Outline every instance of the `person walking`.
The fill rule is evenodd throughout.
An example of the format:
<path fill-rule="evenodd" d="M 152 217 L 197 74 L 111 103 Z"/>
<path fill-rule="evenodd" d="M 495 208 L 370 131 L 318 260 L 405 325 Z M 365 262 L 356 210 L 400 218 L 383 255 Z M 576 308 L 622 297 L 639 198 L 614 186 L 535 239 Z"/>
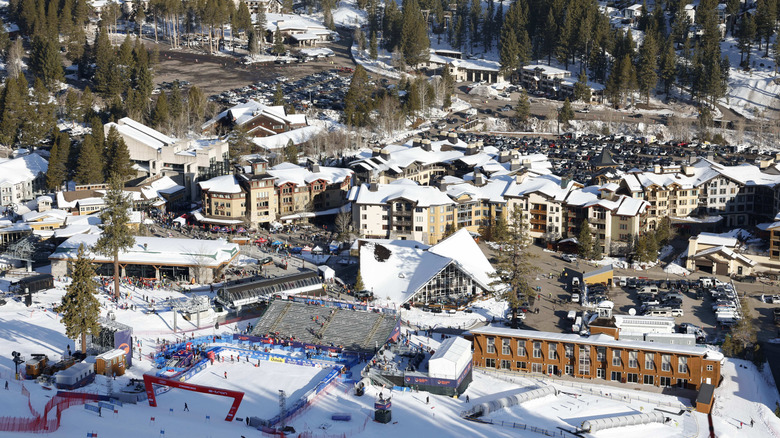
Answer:
<path fill-rule="evenodd" d="M 224 374 L 224 378 L 227 379 L 227 373 L 225 370 Z"/>
<path fill-rule="evenodd" d="M 184 406 L 184 411 L 188 411 L 187 412 L 189 411 L 188 405 L 185 401 Z"/>

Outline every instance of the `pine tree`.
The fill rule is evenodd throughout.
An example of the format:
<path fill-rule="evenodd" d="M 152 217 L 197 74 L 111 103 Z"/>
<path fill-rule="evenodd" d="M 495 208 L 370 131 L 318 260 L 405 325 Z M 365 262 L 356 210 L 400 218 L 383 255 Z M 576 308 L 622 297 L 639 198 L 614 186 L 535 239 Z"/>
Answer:
<path fill-rule="evenodd" d="M 274 33 L 274 43 L 272 51 L 275 55 L 279 56 L 285 53 L 284 41 L 280 30 L 277 25 L 277 29 Z"/>
<path fill-rule="evenodd" d="M 157 129 L 162 129 L 166 128 L 170 120 L 170 116 L 167 95 L 161 92 L 157 99 L 156 104 L 152 112 L 150 121 L 152 126 Z"/>
<path fill-rule="evenodd" d="M 530 116 L 530 102 L 527 95 L 525 89 L 521 89 L 519 95 L 518 101 L 515 107 L 515 118 L 517 123 L 522 124 L 526 123 Z"/>
<path fill-rule="evenodd" d="M 97 151 L 93 135 L 86 135 L 80 148 L 78 158 L 76 171 L 74 179 L 79 184 L 97 184 L 104 182 L 103 167 L 104 167 L 102 155 Z"/>
<path fill-rule="evenodd" d="M 672 43 L 671 38 L 667 38 L 664 49 L 662 50 L 660 58 L 659 75 L 664 87 L 664 93 L 668 96 L 675 79 L 677 69 L 676 54 Z"/>
<path fill-rule="evenodd" d="M 100 29 L 95 45 L 95 71 L 94 78 L 95 90 L 103 96 L 109 98 L 119 93 L 121 86 L 118 72 L 116 66 L 116 57 L 105 27 Z"/>
<path fill-rule="evenodd" d="M 294 164 L 298 164 L 298 152 L 299 154 L 298 148 L 294 143 L 292 139 L 290 139 L 284 149 L 285 160 L 290 163 Z"/>
<path fill-rule="evenodd" d="M 248 37 L 248 50 L 251 55 L 257 55 L 260 51 L 257 34 L 254 30 L 250 30 Z"/>
<path fill-rule="evenodd" d="M 580 257 L 584 259 L 588 259 L 592 255 L 593 249 L 593 239 L 590 226 L 587 220 L 583 220 L 580 227 L 580 232 L 578 237 L 579 253 Z"/>
<path fill-rule="evenodd" d="M 371 93 L 369 87 L 368 81 L 368 76 L 364 68 L 360 64 L 355 68 L 349 88 L 344 99 L 344 119 L 346 124 L 350 126 L 367 126 L 370 121 L 370 112 L 372 105 Z"/>
<path fill-rule="evenodd" d="M 499 44 L 500 46 L 499 54 L 502 73 L 507 76 L 513 73 L 517 68 L 519 64 L 520 51 L 515 32 L 510 26 L 506 25 L 502 30 Z"/>
<path fill-rule="evenodd" d="M 76 259 L 71 266 L 71 272 L 72 281 L 68 286 L 60 304 L 54 310 L 62 315 L 61 321 L 65 328 L 66 335 L 73 339 L 81 337 L 81 350 L 85 355 L 87 345 L 86 338 L 87 334 L 98 335 L 100 331 L 100 326 L 98 322 L 100 306 L 98 299 L 94 295 L 98 286 L 94 279 L 95 273 L 91 262 L 87 256 L 87 251 L 83 243 L 79 248 Z"/>
<path fill-rule="evenodd" d="M 51 39 L 40 36 L 33 37 L 31 56 L 31 70 L 37 78 L 41 79 L 49 90 L 55 90 L 55 87 L 58 82 L 64 81 L 64 73 L 60 56 L 57 47 Z"/>
<path fill-rule="evenodd" d="M 402 11 L 400 41 L 400 50 L 403 55 L 405 63 L 416 68 L 421 63 L 429 59 L 429 51 L 430 43 L 427 31 L 427 24 L 424 19 L 417 0 L 403 0 Z"/>
<path fill-rule="evenodd" d="M 528 226 L 525 220 L 521 209 L 515 206 L 509 214 L 507 231 L 505 237 L 495 241 L 499 244 L 495 263 L 496 273 L 491 284 L 494 288 L 503 287 L 502 298 L 507 301 L 512 312 L 512 326 L 517 328 L 517 312 L 520 305 L 534 294 L 534 288 L 531 283 L 538 268 L 533 263 L 534 255 L 527 249 L 530 245 L 530 239 L 528 235 Z"/>
<path fill-rule="evenodd" d="M 354 286 L 354 291 L 357 292 L 363 291 L 365 287 L 362 278 L 361 272 L 359 271 L 358 271 L 356 279 Z"/>
<path fill-rule="evenodd" d="M 648 32 L 639 50 L 639 66 L 637 76 L 638 88 L 645 96 L 646 103 L 649 103 L 650 94 L 657 84 L 658 76 L 656 72 L 657 64 L 658 49 L 652 32 Z"/>
<path fill-rule="evenodd" d="M 582 69 L 578 77 L 578 81 L 575 83 L 573 96 L 575 101 L 579 100 L 588 103 L 591 101 L 591 89 L 588 83 L 588 78 L 586 73 L 584 69 Z"/>
<path fill-rule="evenodd" d="M 55 110 L 54 105 L 50 102 L 51 96 L 40 78 L 36 78 L 34 83 L 32 101 L 28 104 L 24 110 L 24 117 L 19 134 L 20 141 L 35 148 L 41 142 L 46 139 L 56 126 L 55 121 Z"/>
<path fill-rule="evenodd" d="M 244 155 L 251 153 L 254 145 L 251 135 L 247 131 L 246 126 L 235 126 L 230 132 L 228 136 L 228 144 L 231 158 L 238 158 Z"/>
<path fill-rule="evenodd" d="M 120 294 L 120 282 L 119 253 L 133 247 L 135 240 L 129 226 L 131 204 L 129 198 L 123 191 L 123 184 L 119 178 L 114 177 L 109 182 L 109 187 L 104 197 L 105 209 L 101 212 L 100 217 L 102 224 L 102 233 L 95 244 L 94 251 L 99 254 L 113 258 L 114 296 L 118 302 Z"/>
<path fill-rule="evenodd" d="M 248 32 L 252 28 L 251 19 L 251 15 L 246 2 L 240 1 L 238 7 L 236 14 L 235 25 L 236 30 L 239 31 Z"/>
<path fill-rule="evenodd" d="M 558 123 L 568 127 L 569 122 L 574 119 L 575 115 L 574 111 L 567 96 L 564 102 L 558 113 Z"/>
<path fill-rule="evenodd" d="M 18 81 L 14 79 L 8 79 L 0 97 L 0 134 L 0 143 L 9 146 L 13 144 L 17 139 L 19 128 L 22 123 L 23 111 L 26 106 L 24 95 L 28 90 L 20 90 Z M 18 78 L 23 78 L 23 75 L 19 75 Z"/>
<path fill-rule="evenodd" d="M 375 31 L 374 33 L 373 31 L 371 34 L 369 45 L 369 57 L 374 60 L 378 59 L 378 44 Z"/>
<path fill-rule="evenodd" d="M 131 177 L 135 173 L 132 167 L 129 151 L 124 140 L 120 135 L 116 127 L 112 125 L 106 137 L 106 157 L 107 161 L 105 171 L 105 175 L 107 182 L 116 177 L 121 181 L 125 181 Z"/>
<path fill-rule="evenodd" d="M 193 86 L 188 90 L 187 99 L 187 105 L 189 117 L 189 123 L 192 124 L 194 123 L 199 125 L 205 116 L 206 102 L 206 98 L 202 91 L 197 86 Z"/>
<path fill-rule="evenodd" d="M 60 151 L 60 141 L 61 136 L 58 134 L 51 148 L 46 179 L 47 188 L 52 191 L 57 191 L 62 185 L 66 177 L 66 165 L 67 153 Z M 65 137 L 68 137 L 66 133 Z"/>

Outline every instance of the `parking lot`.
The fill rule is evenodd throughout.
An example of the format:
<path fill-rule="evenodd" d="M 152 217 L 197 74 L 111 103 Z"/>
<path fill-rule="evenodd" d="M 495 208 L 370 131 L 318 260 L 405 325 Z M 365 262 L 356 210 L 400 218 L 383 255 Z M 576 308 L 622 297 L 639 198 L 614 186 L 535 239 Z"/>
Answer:
<path fill-rule="evenodd" d="M 533 262 L 539 269 L 538 274 L 531 285 L 541 287 L 541 299 L 533 303 L 525 317 L 524 328 L 555 332 L 572 333 L 572 321 L 567 318 L 569 311 L 596 310 L 571 301 L 571 294 L 560 275 L 564 267 L 588 272 L 597 268 L 582 261 L 578 264 L 562 260 L 559 254 L 545 251 L 537 247 L 532 247 L 532 251 L 538 258 Z M 765 303 L 761 301 L 761 294 L 778 290 L 777 282 L 759 281 L 752 283 L 734 282 L 738 295 L 747 297 L 758 332 L 759 340 L 764 341 L 778 337 L 778 331 L 774 321 L 773 308 L 780 308 L 780 304 Z M 701 327 L 706 334 L 708 342 L 719 342 L 727 332 L 717 324 L 715 311 L 711 308 L 715 302 L 709 293 L 703 293 L 701 298 L 697 298 L 693 288 L 683 294 L 681 306 L 684 316 L 674 317 L 676 324 L 687 323 Z M 640 314 L 641 302 L 639 298 L 640 289 L 616 286 L 608 289 L 607 298 L 614 303 L 614 314 L 629 314 L 630 309 L 635 309 Z M 660 281 L 673 280 L 698 280 L 701 275 L 695 274 L 688 278 L 664 273 L 659 266 L 641 272 L 627 269 L 615 269 L 615 276 L 638 277 Z M 722 276 L 714 276 L 724 283 L 731 282 L 729 278 Z M 489 255 L 490 249 L 483 245 L 483 250 Z M 714 277 L 707 273 L 706 277 Z"/>

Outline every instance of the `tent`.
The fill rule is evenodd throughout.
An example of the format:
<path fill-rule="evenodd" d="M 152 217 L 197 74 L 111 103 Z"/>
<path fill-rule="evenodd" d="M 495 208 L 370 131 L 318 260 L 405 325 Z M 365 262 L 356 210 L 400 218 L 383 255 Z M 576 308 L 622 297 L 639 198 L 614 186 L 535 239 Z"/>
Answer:
<path fill-rule="evenodd" d="M 429 361 L 428 365 L 429 375 L 433 378 L 450 379 L 457 380 L 460 375 L 466 367 L 472 360 L 471 343 L 465 339 L 460 337 L 453 337 L 444 340 Z"/>
<path fill-rule="evenodd" d="M 335 271 L 331 268 L 325 265 L 321 265 L 318 269 L 320 273 L 325 281 L 330 281 L 334 279 L 335 275 Z"/>

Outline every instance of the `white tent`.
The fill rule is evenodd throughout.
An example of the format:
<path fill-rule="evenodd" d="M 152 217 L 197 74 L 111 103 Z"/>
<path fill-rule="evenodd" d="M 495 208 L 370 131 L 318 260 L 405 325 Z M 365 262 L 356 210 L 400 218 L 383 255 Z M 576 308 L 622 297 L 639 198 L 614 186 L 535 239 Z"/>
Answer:
<path fill-rule="evenodd" d="M 333 280 L 335 276 L 335 271 L 331 268 L 325 265 L 321 265 L 318 269 L 323 277 L 324 280 L 327 281 Z"/>
<path fill-rule="evenodd" d="M 459 337 L 453 337 L 444 340 L 429 361 L 429 374 L 431 378 L 453 379 L 457 379 L 461 373 L 472 360 L 471 343 L 463 338 Z"/>

